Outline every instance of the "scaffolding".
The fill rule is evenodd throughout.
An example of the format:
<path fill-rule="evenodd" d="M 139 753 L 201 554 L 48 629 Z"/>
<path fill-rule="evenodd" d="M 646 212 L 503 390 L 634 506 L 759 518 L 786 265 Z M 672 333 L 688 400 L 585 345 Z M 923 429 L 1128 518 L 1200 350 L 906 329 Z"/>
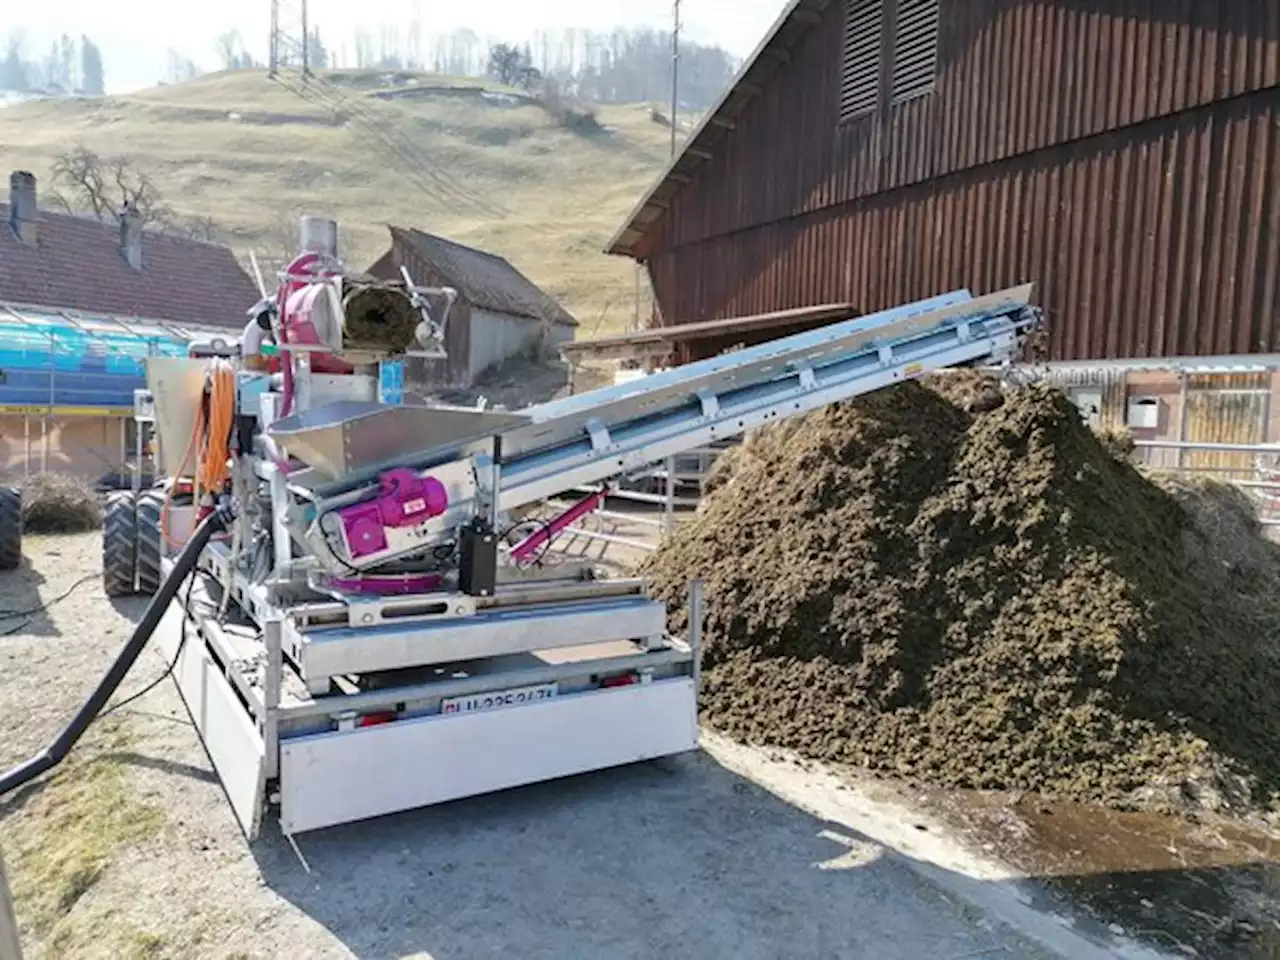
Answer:
<path fill-rule="evenodd" d="M 216 337 L 235 339 L 236 331 L 164 321 L 0 302 L 0 475 L 28 476 L 76 461 L 81 467 L 70 472 L 95 474 L 91 479 L 127 474 L 132 443 L 134 391 L 145 386 L 145 360 L 152 356 L 185 356 L 191 341 Z M 71 426 L 72 437 L 61 436 Z"/>

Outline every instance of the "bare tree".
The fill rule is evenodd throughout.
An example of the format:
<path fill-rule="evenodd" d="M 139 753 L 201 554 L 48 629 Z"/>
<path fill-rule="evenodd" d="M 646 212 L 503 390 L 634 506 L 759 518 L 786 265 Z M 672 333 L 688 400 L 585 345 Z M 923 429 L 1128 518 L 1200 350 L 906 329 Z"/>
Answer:
<path fill-rule="evenodd" d="M 123 156 L 106 159 L 81 145 L 59 155 L 53 164 L 53 199 L 71 213 L 91 213 L 99 220 L 113 219 L 126 203 L 131 204 L 145 224 L 168 225 L 174 221 L 174 213 L 148 175 L 136 169 L 128 158 Z"/>
<path fill-rule="evenodd" d="M 174 227 L 180 233 L 192 239 L 208 243 L 215 243 L 219 241 L 221 234 L 221 230 L 214 219 L 206 215 L 199 215 L 188 217 L 182 217 Z"/>
<path fill-rule="evenodd" d="M 513 45 L 500 43 L 490 47 L 489 54 L 488 73 L 504 85 L 515 85 L 524 67 L 523 56 L 520 50 Z"/>

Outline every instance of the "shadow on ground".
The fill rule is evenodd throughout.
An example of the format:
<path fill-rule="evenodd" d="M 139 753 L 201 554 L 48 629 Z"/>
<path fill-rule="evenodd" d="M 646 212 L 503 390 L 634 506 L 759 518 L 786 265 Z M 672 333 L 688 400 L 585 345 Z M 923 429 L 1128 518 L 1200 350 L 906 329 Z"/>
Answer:
<path fill-rule="evenodd" d="M 846 827 L 809 816 L 699 754 L 596 773 L 330 829 L 296 838 L 312 873 L 306 873 L 284 838 L 272 830 L 253 849 L 267 885 L 322 925 L 362 959 L 425 955 L 438 960 L 480 956 L 735 957 L 1001 958 L 1039 956 L 1016 936 L 940 895 L 904 862 Z"/>
<path fill-rule="evenodd" d="M 24 555 L 19 568 L 0 572 L 0 640 L 7 636 L 19 633 L 36 636 L 59 636 L 59 631 L 48 612 L 42 608 L 41 588 L 46 582 L 46 577 L 34 568 L 30 558 Z"/>

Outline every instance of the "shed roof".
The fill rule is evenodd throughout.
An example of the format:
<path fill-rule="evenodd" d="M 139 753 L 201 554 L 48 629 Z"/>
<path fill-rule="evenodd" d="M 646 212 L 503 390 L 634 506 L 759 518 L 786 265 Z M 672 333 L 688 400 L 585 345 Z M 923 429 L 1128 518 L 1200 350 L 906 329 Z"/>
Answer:
<path fill-rule="evenodd" d="M 677 345 L 733 335 L 750 335 L 766 330 L 772 337 L 789 328 L 804 328 L 854 317 L 858 311 L 851 303 L 832 303 L 760 314 L 650 328 L 630 333 L 562 344 L 559 349 L 568 357 L 594 357 L 598 359 L 661 358 L 673 354 Z"/>
<path fill-rule="evenodd" d="M 131 268 L 120 251 L 118 224 L 41 210 L 35 247 L 21 241 L 9 225 L 9 204 L 0 202 L 0 300 L 127 317 L 138 317 L 225 329 L 242 328 L 247 321 L 247 312 L 260 297 L 256 286 L 227 247 L 151 231 L 142 231 L 142 268 Z"/>
<path fill-rule="evenodd" d="M 638 256 L 638 246 L 649 228 L 662 216 L 681 187 L 691 181 L 698 167 L 712 158 L 719 147 L 735 128 L 737 119 L 753 99 L 761 93 L 783 65 L 790 61 L 792 52 L 807 33 L 820 22 L 830 0 L 789 0 L 783 11 L 716 104 L 707 112 L 653 185 L 635 207 L 605 249 L 605 253 L 634 257 Z"/>
<path fill-rule="evenodd" d="M 553 299 L 504 258 L 415 229 L 389 226 L 393 244 L 406 245 L 432 267 L 452 285 L 473 305 L 518 316 L 523 316 L 562 326 L 577 327 L 579 322 Z"/>

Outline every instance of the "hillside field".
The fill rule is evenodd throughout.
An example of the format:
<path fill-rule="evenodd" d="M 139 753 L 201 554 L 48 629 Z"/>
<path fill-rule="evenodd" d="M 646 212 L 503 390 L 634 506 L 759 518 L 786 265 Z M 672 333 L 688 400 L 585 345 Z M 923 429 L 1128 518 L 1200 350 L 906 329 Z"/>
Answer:
<path fill-rule="evenodd" d="M 576 133 L 526 95 L 474 79 L 452 79 L 423 74 L 330 71 L 305 86 L 297 73 L 272 81 L 260 70 L 205 75 L 191 82 L 107 98 L 28 102 L 0 110 L 0 150 L 8 169 L 31 169 L 40 181 L 45 208 L 52 165 L 58 154 L 81 144 L 105 157 L 126 156 L 153 180 L 180 218 L 211 217 L 221 238 L 245 258 L 251 249 L 274 263 L 293 246 L 297 217 L 305 211 L 337 218 L 344 257 L 357 269 L 368 266 L 387 246 L 386 224 L 412 226 L 505 256 L 580 319 L 582 338 L 625 328 L 635 311 L 636 271 L 630 260 L 604 255 L 603 246 L 668 160 L 670 129 L 651 120 L 649 104 L 596 106 L 600 129 Z"/>

